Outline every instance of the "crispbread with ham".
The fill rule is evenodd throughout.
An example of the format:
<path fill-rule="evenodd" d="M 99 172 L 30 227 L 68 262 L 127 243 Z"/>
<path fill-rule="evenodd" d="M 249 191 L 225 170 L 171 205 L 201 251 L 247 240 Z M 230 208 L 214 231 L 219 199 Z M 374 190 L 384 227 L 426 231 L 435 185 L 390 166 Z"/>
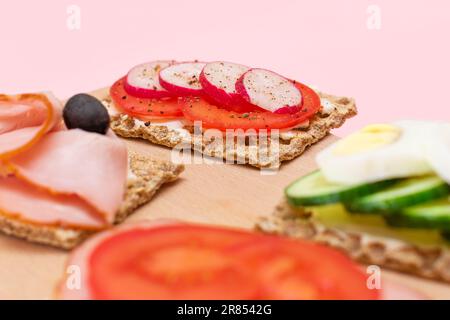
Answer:
<path fill-rule="evenodd" d="M 101 134 L 78 129 L 67 130 L 62 121 L 62 105 L 52 94 L 46 93 L 12 96 L 0 95 L 0 231 L 35 242 L 43 243 L 64 248 L 73 247 L 91 233 L 109 228 L 115 223 L 120 222 L 135 209 L 149 200 L 157 189 L 165 182 L 173 180 L 182 171 L 183 167 L 128 154 L 125 144 L 110 131 Z"/>
<path fill-rule="evenodd" d="M 183 166 L 173 164 L 169 162 L 152 159 L 148 157 L 132 153 L 129 157 L 130 164 L 126 190 L 124 199 L 115 217 L 114 225 L 120 223 L 127 217 L 134 212 L 137 208 L 150 201 L 153 196 L 162 185 L 173 181 L 177 179 L 179 174 L 183 171 Z M 65 249 L 71 249 L 79 244 L 88 237 L 96 232 L 92 230 L 86 230 L 75 228 L 55 226 L 41 226 L 23 222 L 0 215 L 0 231 L 6 234 L 25 239 L 29 241 L 53 246 Z"/>

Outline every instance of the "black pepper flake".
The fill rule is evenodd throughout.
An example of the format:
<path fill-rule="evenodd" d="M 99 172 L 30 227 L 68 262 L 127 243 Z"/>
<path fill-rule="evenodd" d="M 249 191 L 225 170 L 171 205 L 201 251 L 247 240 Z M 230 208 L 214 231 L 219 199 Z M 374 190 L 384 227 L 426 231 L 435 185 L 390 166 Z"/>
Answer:
<path fill-rule="evenodd" d="M 127 98 L 127 96 L 125 94 L 123 97 L 122 95 L 122 100 L 126 100 Z"/>
<path fill-rule="evenodd" d="M 145 122 L 144 125 L 148 127 L 149 125 L 150 127 L 151 122 L 149 121 Z"/>

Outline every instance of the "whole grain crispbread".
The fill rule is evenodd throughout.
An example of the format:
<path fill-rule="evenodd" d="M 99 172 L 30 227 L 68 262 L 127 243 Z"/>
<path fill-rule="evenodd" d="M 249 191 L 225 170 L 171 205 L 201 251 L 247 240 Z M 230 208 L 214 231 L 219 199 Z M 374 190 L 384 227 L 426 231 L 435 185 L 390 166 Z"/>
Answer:
<path fill-rule="evenodd" d="M 345 97 L 339 97 L 319 92 L 321 99 L 332 106 L 331 110 L 322 106 L 320 112 L 299 128 L 293 129 L 288 133 L 280 134 L 278 143 L 274 143 L 269 136 L 262 144 L 258 137 L 256 142 L 257 148 L 247 145 L 236 147 L 236 143 L 231 146 L 224 143 L 218 149 L 214 138 L 203 137 L 199 143 L 194 137 L 192 127 L 184 127 L 185 130 L 175 129 L 153 122 L 143 122 L 123 113 L 118 112 L 110 98 L 103 99 L 103 103 L 109 111 L 111 116 L 111 127 L 118 135 L 129 138 L 141 138 L 157 144 L 173 148 L 186 143 L 193 149 L 205 155 L 222 159 L 233 160 L 238 163 L 243 163 L 262 168 L 278 168 L 282 161 L 290 160 L 302 154 L 308 147 L 324 138 L 332 129 L 340 127 L 347 119 L 356 115 L 357 111 L 354 99 Z"/>
<path fill-rule="evenodd" d="M 156 160 L 140 155 L 134 153 L 130 153 L 129 158 L 130 173 L 127 182 L 127 188 L 123 203 L 115 218 L 115 224 L 120 223 L 140 206 L 150 201 L 153 196 L 156 192 L 163 184 L 176 180 L 179 174 L 184 170 L 184 166 L 165 161 Z M 42 226 L 13 219 L 0 215 L 0 232 L 33 242 L 52 246 L 64 249 L 71 249 L 79 244 L 88 237 L 95 232 L 73 228 L 69 228 L 53 226 Z"/>
<path fill-rule="evenodd" d="M 444 282 L 450 282 L 450 248 L 436 245 L 432 246 L 417 245 L 401 240 L 372 235 L 360 232 L 353 232 L 327 227 L 315 220 L 311 214 L 306 210 L 291 208 L 287 201 L 283 201 L 277 207 L 274 214 L 269 217 L 262 218 L 256 225 L 257 230 L 267 233 L 287 236 L 293 238 L 310 240 L 336 248 L 342 251 L 358 262 L 376 265 L 390 269 Z"/>

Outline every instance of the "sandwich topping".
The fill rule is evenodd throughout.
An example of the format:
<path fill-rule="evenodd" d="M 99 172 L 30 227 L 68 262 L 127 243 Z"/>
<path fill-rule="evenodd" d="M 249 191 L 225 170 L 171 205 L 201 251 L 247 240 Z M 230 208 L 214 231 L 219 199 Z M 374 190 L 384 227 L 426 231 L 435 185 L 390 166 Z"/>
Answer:
<path fill-rule="evenodd" d="M 225 300 L 284 299 L 379 299 L 382 295 L 382 290 L 372 290 L 367 287 L 367 276 L 359 267 L 341 253 L 326 247 L 306 241 L 294 241 L 284 238 L 225 228 L 183 224 L 165 221 L 130 224 L 116 228 L 93 237 L 76 249 L 67 264 L 80 266 L 82 276 L 80 290 L 71 290 L 63 281 L 59 289 L 59 298 L 68 299 L 219 299 Z"/>
<path fill-rule="evenodd" d="M 422 243 L 445 243 L 450 229 L 450 167 L 448 163 L 450 152 L 450 124 L 419 121 L 400 121 L 392 124 L 374 125 L 365 128 L 325 149 L 316 157 L 320 170 L 299 179 L 286 188 L 285 192 L 289 203 L 295 207 L 312 207 L 316 218 L 321 219 L 325 224 L 338 225 L 345 228 L 353 224 L 369 226 L 370 230 L 390 229 L 389 234 L 394 234 L 401 238 L 415 239 Z"/>
<path fill-rule="evenodd" d="M 110 95 L 116 107 L 121 111 L 133 117 L 144 121 L 149 120 L 183 119 L 191 123 L 201 120 L 203 128 L 212 128 L 224 131 L 228 129 L 243 129 L 268 130 L 275 129 L 286 130 L 304 123 L 317 113 L 321 107 L 320 98 L 314 90 L 300 83 L 285 78 L 273 72 L 262 69 L 254 69 L 238 64 L 218 61 L 209 63 L 193 62 L 176 63 L 172 61 L 153 61 L 133 68 L 127 76 L 117 81 L 110 89 Z"/>
<path fill-rule="evenodd" d="M 83 229 L 101 229 L 112 224 L 115 215 L 123 199 L 127 173 L 127 151 L 125 145 L 110 132 L 104 135 L 79 129 L 67 130 L 62 121 L 63 105 L 50 93 L 12 96 L 1 96 L 0 107 L 0 214 L 19 221 L 48 226 L 71 227 Z M 87 117 L 84 121 L 90 121 Z"/>

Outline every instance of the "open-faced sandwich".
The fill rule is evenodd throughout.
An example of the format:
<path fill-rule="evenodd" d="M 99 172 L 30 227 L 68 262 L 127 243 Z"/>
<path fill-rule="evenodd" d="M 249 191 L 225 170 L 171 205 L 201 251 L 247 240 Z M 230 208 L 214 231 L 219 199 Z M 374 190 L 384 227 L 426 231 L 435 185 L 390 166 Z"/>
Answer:
<path fill-rule="evenodd" d="M 103 101 L 112 116 L 111 127 L 117 134 L 125 137 L 142 138 L 158 144 L 173 148 L 188 147 L 205 155 L 225 160 L 229 163 L 244 163 L 259 167 L 277 168 L 282 161 L 290 160 L 302 154 L 307 147 L 319 141 L 327 135 L 331 129 L 341 126 L 346 119 L 356 114 L 356 107 L 353 99 L 334 96 L 318 92 L 303 84 L 286 78 L 271 71 L 223 61 L 206 63 L 198 62 L 153 61 L 136 66 L 110 87 L 110 96 Z"/>
<path fill-rule="evenodd" d="M 286 200 L 278 207 L 274 216 L 259 223 L 258 228 L 266 232 L 286 235 L 296 238 L 311 239 L 343 250 L 356 260 L 443 281 L 450 282 L 450 123 L 400 121 L 390 124 L 371 125 L 341 140 L 319 153 L 316 160 L 320 170 L 311 173 L 294 182 L 285 189 Z"/>
<path fill-rule="evenodd" d="M 109 115 L 101 102 L 88 95 L 77 95 L 70 99 L 65 107 L 50 93 L 12 95 L 0 95 L 0 231 L 30 241 L 68 249 L 76 245 L 86 237 L 94 232 L 103 230 L 121 221 L 138 207 L 148 201 L 159 187 L 164 183 L 175 179 L 184 167 L 166 162 L 153 160 L 149 158 L 128 153 L 125 145 L 109 128 Z"/>
<path fill-rule="evenodd" d="M 61 299 L 205 299 L 209 300 L 220 299 L 246 300 L 265 299 L 400 299 L 421 298 L 417 294 L 382 280 L 381 288 L 369 288 L 367 284 L 368 275 L 361 268 L 340 252 L 311 242 L 293 240 L 240 230 L 185 224 L 168 221 L 149 221 L 124 225 L 99 234 L 89 239 L 74 251 L 69 258 L 64 278 L 57 287 L 57 297 Z"/>

